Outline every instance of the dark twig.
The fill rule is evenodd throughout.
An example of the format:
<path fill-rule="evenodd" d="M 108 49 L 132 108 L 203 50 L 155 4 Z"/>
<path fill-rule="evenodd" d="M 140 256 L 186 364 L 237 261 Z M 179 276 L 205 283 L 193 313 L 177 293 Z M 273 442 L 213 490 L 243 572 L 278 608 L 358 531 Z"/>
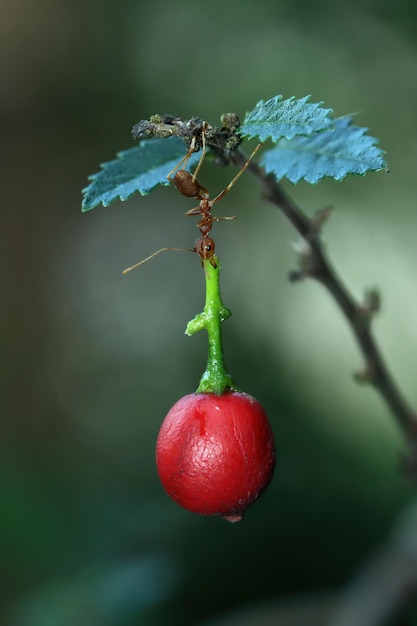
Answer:
<path fill-rule="evenodd" d="M 417 442 L 417 415 L 408 404 L 392 378 L 372 334 L 371 325 L 372 314 L 375 310 L 370 305 L 358 305 L 334 270 L 323 249 L 316 220 L 308 218 L 288 195 L 272 175 L 268 175 L 254 162 L 250 162 L 248 169 L 259 182 L 263 197 L 280 209 L 305 241 L 306 247 L 303 257 L 301 271 L 289 275 L 294 280 L 309 277 L 314 278 L 327 288 L 334 298 L 348 321 L 365 360 L 365 369 L 357 379 L 372 384 L 385 400 L 407 438 L 412 442 Z M 232 162 L 240 167 L 245 163 L 246 157 L 238 149 L 230 154 Z M 377 301 L 377 297 L 373 291 L 371 301 Z"/>

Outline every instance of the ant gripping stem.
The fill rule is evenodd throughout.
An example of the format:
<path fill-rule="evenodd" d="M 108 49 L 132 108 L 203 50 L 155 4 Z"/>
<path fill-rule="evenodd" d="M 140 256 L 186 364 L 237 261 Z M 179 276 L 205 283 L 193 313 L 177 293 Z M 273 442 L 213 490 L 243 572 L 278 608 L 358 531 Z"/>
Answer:
<path fill-rule="evenodd" d="M 200 256 L 202 265 L 204 260 L 209 260 L 211 265 L 215 268 L 218 268 L 214 258 L 215 249 L 215 245 L 214 240 L 208 237 L 201 237 L 196 240 L 195 244 L 194 251 Z"/>
<path fill-rule="evenodd" d="M 170 247 L 163 247 L 135 264 L 123 270 L 122 274 L 125 275 L 153 258 L 163 252 L 168 251 L 181 251 L 196 252 L 200 257 L 202 262 L 205 260 L 210 260 L 210 263 L 216 268 L 217 266 L 214 259 L 215 245 L 214 241 L 208 237 L 201 237 L 196 240 L 194 249 L 189 249 Z"/>
<path fill-rule="evenodd" d="M 155 257 L 162 252 L 171 250 L 196 252 L 200 257 L 202 262 L 208 259 L 213 267 L 217 267 L 214 257 L 215 243 L 209 236 L 214 222 L 225 220 L 234 220 L 236 216 L 222 217 L 213 217 L 211 210 L 212 206 L 227 194 L 248 167 L 251 161 L 263 144 L 258 144 L 241 169 L 227 186 L 215 198 L 211 199 L 208 190 L 200 185 L 196 176 L 201 167 L 206 152 L 204 131 L 207 126 L 204 122 L 202 136 L 203 152 L 196 169 L 193 175 L 185 169 L 179 169 L 183 164 L 187 165 L 189 159 L 195 148 L 195 137 L 193 137 L 190 148 L 185 156 L 167 176 L 181 194 L 187 197 L 193 197 L 199 200 L 199 205 L 186 212 L 186 215 L 200 215 L 201 219 L 197 225 L 202 236 L 197 239 L 193 250 L 181 248 L 165 247 L 158 250 L 139 262 L 127 268 L 122 272 L 124 275 Z"/>

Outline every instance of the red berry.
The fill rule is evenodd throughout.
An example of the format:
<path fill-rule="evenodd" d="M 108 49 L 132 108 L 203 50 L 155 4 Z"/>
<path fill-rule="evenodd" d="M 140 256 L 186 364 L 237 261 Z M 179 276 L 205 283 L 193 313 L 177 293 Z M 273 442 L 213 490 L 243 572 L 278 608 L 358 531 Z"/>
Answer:
<path fill-rule="evenodd" d="M 273 435 L 267 416 L 259 402 L 248 394 L 237 392 L 228 392 L 221 395 L 209 394 L 193 394 L 184 396 L 169 411 L 160 429 L 156 447 L 156 459 L 159 476 L 166 491 L 179 505 L 193 512 L 206 515 L 220 515 L 231 521 L 239 521 L 247 507 L 257 499 L 271 480 L 275 463 L 275 449 Z"/>

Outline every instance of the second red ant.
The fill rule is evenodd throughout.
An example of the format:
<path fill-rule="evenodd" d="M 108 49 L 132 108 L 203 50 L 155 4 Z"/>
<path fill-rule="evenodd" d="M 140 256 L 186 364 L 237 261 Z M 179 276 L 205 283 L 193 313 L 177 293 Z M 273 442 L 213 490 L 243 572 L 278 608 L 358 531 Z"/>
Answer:
<path fill-rule="evenodd" d="M 173 183 L 178 191 L 183 195 L 187 197 L 195 198 L 199 201 L 199 205 L 187 211 L 186 215 L 197 215 L 202 216 L 197 225 L 202 235 L 196 241 L 193 251 L 199 255 L 202 261 L 207 259 L 216 268 L 216 263 L 214 258 L 215 246 L 213 239 L 209 236 L 214 222 L 225 220 L 234 220 L 236 216 L 224 217 L 216 217 L 212 215 L 211 210 L 214 204 L 223 198 L 230 190 L 247 168 L 255 155 L 262 145 L 261 143 L 257 145 L 241 169 L 231 181 L 218 195 L 211 199 L 208 190 L 198 182 L 197 177 L 206 154 L 205 137 L 203 124 L 202 135 L 202 154 L 193 175 L 185 168 L 195 148 L 195 137 L 191 142 L 190 147 L 186 155 L 167 175 L 168 180 Z M 124 275 L 164 251 L 173 250 L 186 250 L 181 248 L 164 247 L 158 250 L 138 263 L 124 270 Z"/>

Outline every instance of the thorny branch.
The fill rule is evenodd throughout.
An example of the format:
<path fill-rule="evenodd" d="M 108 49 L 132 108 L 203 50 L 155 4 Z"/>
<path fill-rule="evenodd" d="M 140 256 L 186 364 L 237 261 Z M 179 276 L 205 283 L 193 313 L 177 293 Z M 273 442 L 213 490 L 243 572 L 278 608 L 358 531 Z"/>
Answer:
<path fill-rule="evenodd" d="M 252 161 L 248 167 L 259 183 L 263 197 L 281 210 L 307 244 L 306 253 L 308 257 L 302 271 L 289 275 L 292 280 L 308 277 L 316 279 L 330 292 L 347 319 L 365 360 L 365 369 L 360 379 L 373 385 L 384 399 L 410 442 L 415 443 L 417 439 L 417 416 L 399 390 L 388 369 L 372 334 L 371 321 L 374 310 L 372 306 L 360 305 L 356 302 L 335 271 L 326 255 L 320 238 L 316 220 L 306 216 L 272 175 L 267 175 L 261 167 Z M 245 163 L 247 157 L 236 149 L 231 155 L 232 162 L 239 167 Z M 375 301 L 375 294 L 371 294 L 370 302 Z"/>

